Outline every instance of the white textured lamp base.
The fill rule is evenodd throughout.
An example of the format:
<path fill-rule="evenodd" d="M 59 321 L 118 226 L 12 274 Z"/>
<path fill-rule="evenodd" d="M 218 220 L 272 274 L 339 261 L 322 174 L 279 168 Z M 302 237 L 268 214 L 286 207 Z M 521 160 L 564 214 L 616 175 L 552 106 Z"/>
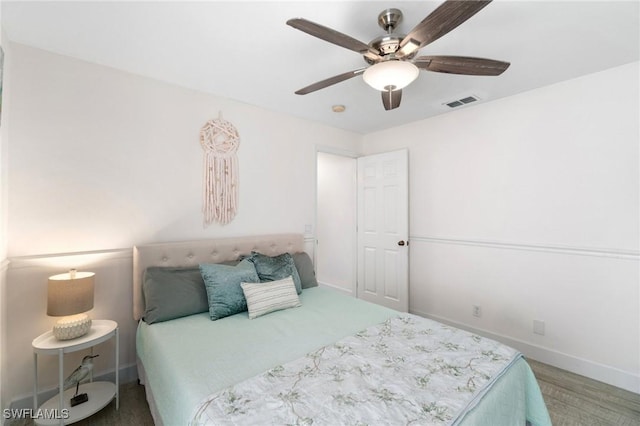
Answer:
<path fill-rule="evenodd" d="M 71 340 L 85 335 L 90 329 L 93 321 L 85 314 L 76 315 L 62 318 L 53 326 L 53 335 L 59 340 Z"/>

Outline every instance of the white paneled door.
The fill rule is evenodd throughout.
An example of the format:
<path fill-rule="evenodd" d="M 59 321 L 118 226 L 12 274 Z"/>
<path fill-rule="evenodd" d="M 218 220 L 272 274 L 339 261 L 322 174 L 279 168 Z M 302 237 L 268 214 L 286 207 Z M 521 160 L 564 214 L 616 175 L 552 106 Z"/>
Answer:
<path fill-rule="evenodd" d="M 408 150 L 401 150 L 392 152 L 362 157 L 358 158 L 358 214 L 357 249 L 358 253 L 357 294 L 359 298 L 404 312 L 408 311 Z"/>

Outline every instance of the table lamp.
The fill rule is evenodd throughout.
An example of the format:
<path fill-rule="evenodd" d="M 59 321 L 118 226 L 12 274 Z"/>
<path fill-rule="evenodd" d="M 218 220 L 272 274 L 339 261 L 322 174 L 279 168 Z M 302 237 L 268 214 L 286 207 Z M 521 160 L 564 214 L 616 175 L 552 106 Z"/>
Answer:
<path fill-rule="evenodd" d="M 48 280 L 47 316 L 62 316 L 53 327 L 53 335 L 59 340 L 68 340 L 77 338 L 82 336 L 90 330 L 92 321 L 86 313 L 93 308 L 94 300 L 94 272 L 78 272 L 73 268 L 67 273 L 51 276 Z"/>

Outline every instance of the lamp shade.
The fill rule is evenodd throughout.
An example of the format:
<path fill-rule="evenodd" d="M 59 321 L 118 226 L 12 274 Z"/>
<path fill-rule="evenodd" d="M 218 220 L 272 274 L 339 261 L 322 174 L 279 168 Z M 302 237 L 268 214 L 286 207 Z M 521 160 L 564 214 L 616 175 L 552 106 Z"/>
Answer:
<path fill-rule="evenodd" d="M 363 76 L 365 82 L 375 89 L 381 91 L 396 90 L 404 88 L 416 79 L 419 73 L 419 69 L 414 64 L 410 62 L 395 60 L 391 60 L 375 64 L 366 69 Z"/>
<path fill-rule="evenodd" d="M 48 290 L 47 315 L 52 316 L 62 316 L 73 315 L 89 311 L 93 308 L 94 302 L 94 280 L 95 274 L 92 272 L 80 272 L 70 271 L 72 272 L 51 276 L 48 280 Z"/>

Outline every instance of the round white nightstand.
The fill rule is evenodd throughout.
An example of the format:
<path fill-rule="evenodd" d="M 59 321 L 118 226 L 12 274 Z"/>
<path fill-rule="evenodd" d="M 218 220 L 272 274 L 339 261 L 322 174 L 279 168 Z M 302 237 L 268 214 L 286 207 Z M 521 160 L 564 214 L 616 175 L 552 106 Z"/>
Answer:
<path fill-rule="evenodd" d="M 46 332 L 33 340 L 32 344 L 34 355 L 34 414 L 44 414 L 33 419 L 37 425 L 70 424 L 86 418 L 100 410 L 110 403 L 116 397 L 116 409 L 119 409 L 119 332 L 117 322 L 109 320 L 93 320 L 91 328 L 87 334 L 76 339 L 61 341 L 56 339 L 51 331 Z M 115 338 L 115 383 L 109 382 L 93 382 L 91 377 L 91 382 L 80 385 L 81 390 L 89 395 L 89 401 L 75 406 L 71 407 L 69 401 L 75 392 L 75 388 L 64 391 L 63 387 L 64 377 L 64 354 L 90 348 L 93 355 L 93 347 L 112 338 Z M 38 407 L 38 354 L 51 355 L 58 355 L 59 363 L 59 393 Z"/>

